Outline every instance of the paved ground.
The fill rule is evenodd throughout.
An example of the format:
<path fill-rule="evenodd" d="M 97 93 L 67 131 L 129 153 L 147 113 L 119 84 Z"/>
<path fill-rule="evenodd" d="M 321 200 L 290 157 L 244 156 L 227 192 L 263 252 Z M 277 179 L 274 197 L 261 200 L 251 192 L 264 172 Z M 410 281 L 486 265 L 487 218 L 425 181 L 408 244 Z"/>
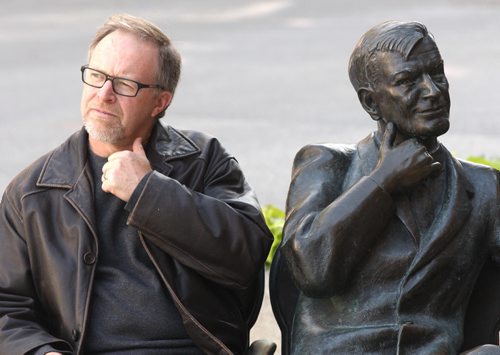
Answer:
<path fill-rule="evenodd" d="M 60 142 L 79 127 L 80 65 L 86 63 L 86 48 L 97 27 L 112 13 L 127 12 L 151 19 L 170 34 L 184 58 L 184 67 L 179 89 L 165 120 L 178 127 L 199 129 L 217 135 L 238 158 L 263 204 L 271 203 L 283 207 L 288 186 L 292 161 L 295 152 L 306 143 L 327 141 L 345 143 L 359 141 L 375 126 L 362 110 L 347 77 L 347 61 L 355 42 L 363 32 L 376 23 L 389 19 L 420 20 L 433 32 L 441 50 L 451 87 L 452 105 L 452 129 L 442 140 L 458 156 L 465 157 L 471 154 L 500 155 L 500 121 L 498 117 L 500 69 L 498 62 L 500 51 L 500 2 L 493 0 L 422 0 L 415 2 L 396 0 L 317 0 L 313 1 L 273 0 L 250 1 L 246 0 L 171 0 L 167 1 L 97 0 L 73 1 L 3 0 L 0 5 L 0 125 L 0 192 L 22 167 Z M 278 341 L 279 337 L 266 300 L 254 337 L 266 337 Z"/>

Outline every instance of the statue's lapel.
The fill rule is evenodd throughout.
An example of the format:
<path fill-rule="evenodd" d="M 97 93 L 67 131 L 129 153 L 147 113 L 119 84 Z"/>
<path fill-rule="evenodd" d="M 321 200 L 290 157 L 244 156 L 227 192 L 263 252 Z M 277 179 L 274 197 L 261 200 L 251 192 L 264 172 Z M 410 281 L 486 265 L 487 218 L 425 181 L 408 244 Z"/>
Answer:
<path fill-rule="evenodd" d="M 397 197 L 396 204 L 396 215 L 404 225 L 412 237 L 416 245 L 419 245 L 421 238 L 420 232 L 411 207 L 407 194 L 403 194 Z"/>
<path fill-rule="evenodd" d="M 396 214 L 406 228 L 416 244 L 420 246 L 414 265 L 424 263 L 440 252 L 460 229 L 467 219 L 471 208 L 470 199 L 474 192 L 473 187 L 467 179 L 462 166 L 443 146 L 447 177 L 443 202 L 443 206 L 439 211 L 425 236 L 421 236 L 407 196 L 401 195 L 395 199 L 396 207 Z M 352 185 L 362 177 L 369 175 L 375 167 L 378 160 L 379 149 L 374 133 L 357 144 L 358 158 L 351 170 L 347 185 Z M 419 245 L 423 237 L 426 241 L 423 245 Z"/>
<path fill-rule="evenodd" d="M 425 242 L 422 243 L 412 265 L 412 273 L 416 272 L 419 268 L 428 263 L 446 248 L 461 229 L 463 225 L 467 220 L 471 210 L 471 204 L 470 200 L 474 193 L 473 188 L 465 175 L 461 164 L 451 156 L 449 152 L 445 150 L 445 158 L 447 166 L 447 175 L 443 205 L 428 231 L 424 235 Z"/>

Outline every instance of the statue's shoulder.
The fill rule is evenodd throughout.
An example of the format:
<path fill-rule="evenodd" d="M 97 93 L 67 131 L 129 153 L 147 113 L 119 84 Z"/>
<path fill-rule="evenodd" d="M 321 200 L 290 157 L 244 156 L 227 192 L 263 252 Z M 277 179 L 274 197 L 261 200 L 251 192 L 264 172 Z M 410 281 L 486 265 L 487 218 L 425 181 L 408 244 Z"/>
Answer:
<path fill-rule="evenodd" d="M 356 145 L 350 144 L 318 143 L 320 144 L 309 144 L 301 148 L 296 154 L 294 162 L 294 166 L 300 166 L 305 164 L 310 165 L 310 164 L 319 165 L 327 165 L 334 166 L 339 164 L 343 165 L 350 162 L 356 151 Z"/>
<path fill-rule="evenodd" d="M 332 196 L 338 196 L 341 192 L 344 179 L 347 173 L 350 169 L 356 152 L 356 145 L 351 145 L 325 143 L 321 144 L 310 144 L 303 147 L 297 152 L 293 166 L 290 186 L 287 201 L 287 206 L 297 206 L 307 199 L 311 205 L 307 208 L 314 208 L 324 204 L 327 199 L 331 202 Z"/>
<path fill-rule="evenodd" d="M 500 176 L 500 172 L 499 170 L 489 166 L 469 161 L 466 161 L 461 159 L 457 159 L 458 163 L 459 162 L 468 178 L 473 182 L 477 181 L 481 181 L 485 179 L 498 183 Z"/>
<path fill-rule="evenodd" d="M 496 194 L 498 194 L 500 181 L 500 172 L 499 170 L 489 166 L 459 159 L 457 159 L 461 166 L 470 184 L 472 185 L 474 190 L 488 192 L 488 195 L 493 196 Z"/>

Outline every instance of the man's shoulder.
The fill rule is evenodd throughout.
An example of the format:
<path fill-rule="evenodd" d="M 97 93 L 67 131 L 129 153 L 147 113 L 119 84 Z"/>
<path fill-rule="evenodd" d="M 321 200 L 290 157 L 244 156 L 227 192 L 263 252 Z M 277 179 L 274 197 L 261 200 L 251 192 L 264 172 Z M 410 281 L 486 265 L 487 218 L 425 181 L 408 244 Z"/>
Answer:
<path fill-rule="evenodd" d="M 73 144 L 78 133 L 77 132 L 68 137 L 64 142 L 37 158 L 31 163 L 19 172 L 10 182 L 5 189 L 5 193 L 11 195 L 14 197 L 21 198 L 26 195 L 44 190 L 44 188 L 37 186 L 38 181 L 46 168 L 49 161 L 56 151 L 57 152 L 67 148 L 72 144 Z"/>
<path fill-rule="evenodd" d="M 188 139 L 201 149 L 203 149 L 213 144 L 222 145 L 218 139 L 218 138 L 208 133 L 195 130 L 187 129 L 178 129 L 168 125 L 168 129 L 175 132 Z"/>
<path fill-rule="evenodd" d="M 207 133 L 195 130 L 175 128 L 169 125 L 162 125 L 163 129 L 168 137 L 167 144 L 162 147 L 167 155 L 176 156 L 180 157 L 190 155 L 197 155 L 198 157 L 205 158 L 212 156 L 230 156 L 216 137 Z"/>
<path fill-rule="evenodd" d="M 10 196 L 13 199 L 20 200 L 24 196 L 28 194 L 36 192 L 38 190 L 37 186 L 37 182 L 45 165 L 48 158 L 52 154 L 53 150 L 38 158 L 26 167 L 19 172 L 11 181 L 7 186 L 5 190 L 5 194 Z"/>

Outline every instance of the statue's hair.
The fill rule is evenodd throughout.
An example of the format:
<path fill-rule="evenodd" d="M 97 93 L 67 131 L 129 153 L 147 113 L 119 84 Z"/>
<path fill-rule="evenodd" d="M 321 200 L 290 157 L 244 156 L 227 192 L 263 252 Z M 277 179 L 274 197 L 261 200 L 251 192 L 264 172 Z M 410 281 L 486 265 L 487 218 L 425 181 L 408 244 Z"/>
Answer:
<path fill-rule="evenodd" d="M 370 88 L 374 78 L 374 71 L 376 70 L 375 59 L 376 52 L 384 52 L 391 51 L 399 53 L 403 58 L 407 59 L 415 45 L 421 40 L 426 37 L 433 38 L 424 25 L 418 22 L 409 22 L 387 21 L 373 27 L 362 36 L 354 48 L 349 61 L 349 76 L 353 86 L 356 91 L 361 88 Z"/>
<path fill-rule="evenodd" d="M 147 20 L 126 14 L 112 15 L 98 30 L 89 47 L 88 58 L 90 59 L 95 48 L 102 39 L 111 33 L 118 30 L 132 33 L 142 40 L 149 41 L 157 45 L 159 50 L 159 55 L 158 60 L 159 66 L 157 76 L 157 83 L 173 94 L 177 86 L 179 80 L 181 69 L 181 58 L 168 36 L 163 33 L 159 28 Z M 158 115 L 158 119 L 164 115 L 164 111 Z"/>

